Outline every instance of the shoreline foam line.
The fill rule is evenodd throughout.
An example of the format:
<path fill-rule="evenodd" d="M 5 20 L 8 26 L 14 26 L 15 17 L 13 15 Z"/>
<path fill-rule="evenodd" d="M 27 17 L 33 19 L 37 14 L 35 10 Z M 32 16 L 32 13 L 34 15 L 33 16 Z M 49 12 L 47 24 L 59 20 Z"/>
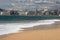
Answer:
<path fill-rule="evenodd" d="M 40 20 L 36 21 L 32 22 L 34 21 L 27 22 L 15 23 L 4 23 L 0 24 L 0 35 L 8 34 L 13 33 L 15 33 L 19 31 L 20 29 L 20 31 L 25 30 L 21 28 L 29 28 L 40 25 L 49 25 L 53 24 L 57 21 L 60 21 L 60 20 L 56 19 L 52 19 L 54 20 Z"/>

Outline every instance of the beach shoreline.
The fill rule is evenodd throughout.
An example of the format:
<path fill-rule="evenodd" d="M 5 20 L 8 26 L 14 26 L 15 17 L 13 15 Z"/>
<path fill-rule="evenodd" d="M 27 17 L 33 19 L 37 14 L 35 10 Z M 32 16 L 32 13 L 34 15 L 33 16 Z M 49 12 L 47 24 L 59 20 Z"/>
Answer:
<path fill-rule="evenodd" d="M 36 26 L 32 28 L 27 28 L 21 32 L 11 34 L 5 35 L 5 36 L 0 38 L 0 40 L 9 40 L 7 39 L 12 40 L 60 40 L 59 36 L 60 38 L 60 22 L 56 22 L 55 24 L 47 25 L 42 25 Z M 23 27 L 23 29 L 24 29 L 24 28 Z"/>

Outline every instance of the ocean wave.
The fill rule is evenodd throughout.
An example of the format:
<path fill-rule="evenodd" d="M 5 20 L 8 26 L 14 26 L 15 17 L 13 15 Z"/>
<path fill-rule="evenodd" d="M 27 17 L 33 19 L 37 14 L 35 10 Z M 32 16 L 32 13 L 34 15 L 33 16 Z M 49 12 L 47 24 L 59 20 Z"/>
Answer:
<path fill-rule="evenodd" d="M 53 19 L 51 20 L 41 20 L 31 21 L 27 21 L 27 20 L 22 22 L 16 23 L 0 23 L 0 35 L 8 34 L 12 33 L 16 33 L 20 31 L 21 32 L 23 31 L 21 30 L 25 30 L 21 28 L 28 28 L 40 25 L 49 25 L 53 24 L 57 21 L 60 21 L 60 19 Z"/>

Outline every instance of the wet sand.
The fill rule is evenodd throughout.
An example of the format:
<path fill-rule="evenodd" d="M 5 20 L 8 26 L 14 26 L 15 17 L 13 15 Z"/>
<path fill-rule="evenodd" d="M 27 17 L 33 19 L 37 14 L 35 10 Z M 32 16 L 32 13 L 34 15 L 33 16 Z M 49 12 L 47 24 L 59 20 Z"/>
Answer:
<path fill-rule="evenodd" d="M 0 40 L 60 40 L 60 21 L 58 24 L 56 21 L 56 24 L 49 25 L 37 26 L 36 26 L 32 28 L 26 28 L 24 32 L 21 32 L 8 35 L 6 37 L 2 38 L 0 38 Z"/>

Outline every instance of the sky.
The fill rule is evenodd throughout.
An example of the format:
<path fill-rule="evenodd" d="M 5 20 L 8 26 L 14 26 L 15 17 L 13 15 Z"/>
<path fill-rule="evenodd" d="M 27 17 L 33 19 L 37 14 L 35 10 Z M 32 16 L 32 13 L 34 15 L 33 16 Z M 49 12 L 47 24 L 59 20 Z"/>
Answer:
<path fill-rule="evenodd" d="M 25 2 L 25 1 L 31 1 L 31 0 L 0 0 L 0 8 L 8 9 L 8 8 L 13 8 L 13 9 L 25 9 L 28 8 L 29 9 L 29 8 L 32 9 L 32 8 L 36 8 L 37 7 L 37 5 L 32 2 L 30 3 L 29 2 Z M 58 0 L 47 0 L 47 1 L 54 2 Z M 40 6 L 44 7 L 43 6 L 46 6 L 46 4 L 41 5 L 42 3 L 40 4 L 40 6 L 38 6 L 39 8 Z M 32 0 L 32 1 L 39 1 L 39 0 Z M 40 0 L 40 1 L 44 1 L 44 0 Z M 51 5 L 47 3 L 47 5 Z M 28 5 L 30 5 L 28 6 Z M 45 0 L 46 1 L 46 0 Z"/>

